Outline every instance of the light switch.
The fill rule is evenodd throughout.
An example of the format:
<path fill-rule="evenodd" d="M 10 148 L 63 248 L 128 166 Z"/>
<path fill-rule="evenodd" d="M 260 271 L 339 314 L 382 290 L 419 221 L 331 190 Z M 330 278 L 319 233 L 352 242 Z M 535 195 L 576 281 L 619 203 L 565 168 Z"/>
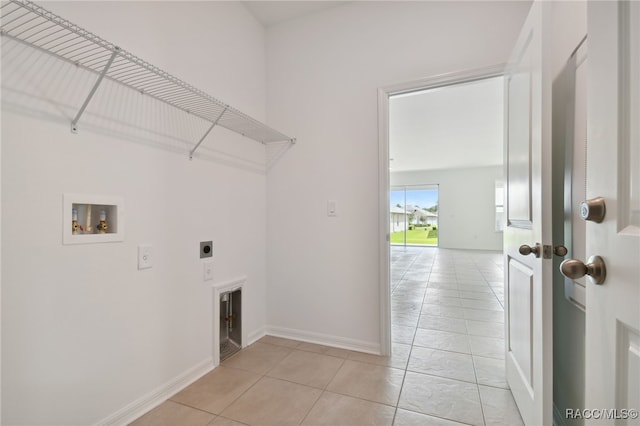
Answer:
<path fill-rule="evenodd" d="M 213 280 L 213 261 L 206 261 L 204 262 L 203 263 L 203 280 L 205 281 L 209 281 Z"/>
<path fill-rule="evenodd" d="M 338 216 L 337 215 L 337 201 L 333 200 L 328 200 L 327 203 L 327 216 L 332 217 Z"/>
<path fill-rule="evenodd" d="M 148 269 L 153 266 L 153 250 L 151 245 L 147 244 L 142 244 L 138 246 L 138 270 Z"/>

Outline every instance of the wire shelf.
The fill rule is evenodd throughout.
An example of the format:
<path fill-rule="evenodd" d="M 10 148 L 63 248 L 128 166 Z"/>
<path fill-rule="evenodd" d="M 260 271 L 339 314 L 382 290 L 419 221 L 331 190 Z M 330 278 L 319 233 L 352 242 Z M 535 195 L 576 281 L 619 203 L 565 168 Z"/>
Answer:
<path fill-rule="evenodd" d="M 55 56 L 97 74 L 98 78 L 94 87 L 72 123 L 72 131 L 103 78 L 111 80 L 212 123 L 208 131 L 190 152 L 190 157 L 213 128 L 217 125 L 264 144 L 287 141 L 295 144 L 295 139 L 285 135 L 132 54 L 60 17 L 32 2 L 25 0 L 9 0 L 0 6 L 0 34 Z"/>

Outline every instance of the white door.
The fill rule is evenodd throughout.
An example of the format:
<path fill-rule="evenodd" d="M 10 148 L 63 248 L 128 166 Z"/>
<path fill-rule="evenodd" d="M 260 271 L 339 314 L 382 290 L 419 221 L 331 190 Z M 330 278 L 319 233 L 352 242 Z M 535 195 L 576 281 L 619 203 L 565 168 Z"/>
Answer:
<path fill-rule="evenodd" d="M 606 266 L 606 279 L 600 286 L 587 279 L 586 292 L 586 384 L 585 409 L 618 409 L 610 412 L 586 412 L 584 417 L 594 424 L 640 424 L 640 419 L 628 418 L 625 409 L 640 409 L 640 2 L 588 2 L 589 76 L 588 87 L 587 198 L 603 197 L 607 209 L 603 223 L 588 221 L 586 231 L 586 256 L 601 256 Z M 577 259 L 586 263 L 587 259 Z"/>
<path fill-rule="evenodd" d="M 551 83 L 549 71 L 548 10 L 550 5 L 544 2 L 534 2 L 516 44 L 505 74 L 506 125 L 505 130 L 506 196 L 506 223 L 504 233 L 505 284 L 506 368 L 508 382 L 523 419 L 526 425 L 550 425 L 552 421 L 552 265 L 550 246 L 552 238 L 551 215 Z M 526 255 L 528 246 L 534 250 Z"/>

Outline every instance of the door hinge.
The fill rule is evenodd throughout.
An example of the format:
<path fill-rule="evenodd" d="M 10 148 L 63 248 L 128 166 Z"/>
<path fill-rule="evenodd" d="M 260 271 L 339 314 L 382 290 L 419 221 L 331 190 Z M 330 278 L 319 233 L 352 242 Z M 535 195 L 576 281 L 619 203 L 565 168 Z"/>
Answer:
<path fill-rule="evenodd" d="M 543 245 L 543 259 L 551 259 L 553 254 L 553 247 L 550 245 Z"/>

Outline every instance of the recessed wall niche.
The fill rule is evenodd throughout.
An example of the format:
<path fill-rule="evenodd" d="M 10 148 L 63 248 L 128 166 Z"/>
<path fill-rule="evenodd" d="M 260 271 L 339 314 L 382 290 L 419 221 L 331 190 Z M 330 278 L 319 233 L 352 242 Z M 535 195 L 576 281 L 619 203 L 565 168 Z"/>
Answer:
<path fill-rule="evenodd" d="M 63 244 L 82 244 L 124 241 L 124 205 L 122 197 L 82 194 L 63 194 Z"/>

